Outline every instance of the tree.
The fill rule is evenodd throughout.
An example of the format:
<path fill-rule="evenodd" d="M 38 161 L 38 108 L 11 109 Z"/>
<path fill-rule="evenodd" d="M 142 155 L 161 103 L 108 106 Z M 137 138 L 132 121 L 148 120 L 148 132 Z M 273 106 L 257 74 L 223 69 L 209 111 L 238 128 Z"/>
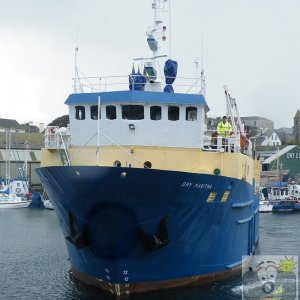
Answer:
<path fill-rule="evenodd" d="M 68 115 L 64 115 L 55 119 L 50 123 L 47 125 L 50 126 L 67 127 L 69 123 L 69 117 Z"/>

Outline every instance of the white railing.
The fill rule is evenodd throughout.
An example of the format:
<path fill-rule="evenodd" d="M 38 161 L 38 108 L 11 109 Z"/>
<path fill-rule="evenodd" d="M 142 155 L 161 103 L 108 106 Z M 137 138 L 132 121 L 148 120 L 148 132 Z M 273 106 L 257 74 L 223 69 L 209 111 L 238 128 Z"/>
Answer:
<path fill-rule="evenodd" d="M 247 155 L 252 155 L 252 144 L 250 140 L 249 140 L 243 135 L 239 132 L 230 134 L 229 136 L 225 138 L 220 135 L 214 130 L 206 130 L 203 135 L 204 139 L 203 140 L 203 145 L 202 149 L 208 151 L 224 152 L 243 153 Z"/>
<path fill-rule="evenodd" d="M 151 86 L 159 84 L 161 85 L 161 90 L 162 92 L 166 84 L 165 81 L 165 77 L 157 77 L 155 81 L 151 81 L 151 77 L 148 77 L 146 83 L 144 84 L 137 83 L 135 79 L 141 75 L 134 75 L 130 74 L 132 75 L 120 76 L 94 77 L 87 77 L 73 78 L 73 83 L 74 93 L 84 93 L 103 92 L 123 90 L 129 90 L 129 80 L 134 84 L 144 85 L 144 90 L 151 90 Z M 174 83 L 172 84 L 174 91 L 178 93 L 198 94 L 201 88 L 200 84 L 201 78 L 194 78 L 176 77 Z"/>
<path fill-rule="evenodd" d="M 71 141 L 70 132 L 68 128 L 63 128 L 65 127 L 60 128 L 57 126 L 47 126 L 45 130 L 45 139 L 44 141 L 46 150 L 47 149 L 65 149 L 69 147 L 70 147 Z"/>

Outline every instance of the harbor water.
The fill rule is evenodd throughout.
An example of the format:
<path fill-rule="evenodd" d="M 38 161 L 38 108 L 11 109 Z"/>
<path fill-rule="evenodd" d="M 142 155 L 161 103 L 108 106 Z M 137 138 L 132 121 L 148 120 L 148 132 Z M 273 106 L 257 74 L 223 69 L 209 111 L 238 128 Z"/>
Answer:
<path fill-rule="evenodd" d="M 52 299 L 67 299 L 102 300 L 115 299 L 115 297 L 99 290 L 84 285 L 75 280 L 69 272 L 70 266 L 64 240 L 59 223 L 54 211 L 25 208 L 27 209 L 0 209 L 0 300 L 6 300 L 15 299 L 19 300 Z M 300 255 L 300 213 L 286 213 L 282 214 L 269 213 L 260 215 L 260 238 L 256 253 L 262 255 Z M 198 287 L 181 288 L 130 296 L 129 299 L 140 300 L 148 300 L 153 299 L 168 300 L 231 299 L 242 299 L 242 276 L 236 276 L 226 281 Z"/>

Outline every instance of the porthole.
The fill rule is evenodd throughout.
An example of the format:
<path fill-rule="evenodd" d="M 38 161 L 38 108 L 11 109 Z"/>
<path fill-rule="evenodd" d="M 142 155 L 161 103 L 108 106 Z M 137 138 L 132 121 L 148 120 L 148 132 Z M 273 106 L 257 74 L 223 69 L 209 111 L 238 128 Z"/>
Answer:
<path fill-rule="evenodd" d="M 114 168 L 115 167 L 121 167 L 121 162 L 117 160 L 113 163 Z"/>
<path fill-rule="evenodd" d="M 145 161 L 144 164 L 144 168 L 148 169 L 152 168 L 152 163 L 149 161 Z"/>

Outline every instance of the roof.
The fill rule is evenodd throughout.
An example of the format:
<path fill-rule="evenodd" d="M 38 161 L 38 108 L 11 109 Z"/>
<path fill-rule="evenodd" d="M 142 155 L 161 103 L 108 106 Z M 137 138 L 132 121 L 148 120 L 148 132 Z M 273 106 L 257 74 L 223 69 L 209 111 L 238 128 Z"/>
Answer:
<path fill-rule="evenodd" d="M 3 128 L 9 129 L 10 128 L 19 128 L 20 126 L 20 125 L 16 120 L 12 119 L 6 119 L 0 118 L 0 127 Z"/>
<path fill-rule="evenodd" d="M 299 109 L 298 109 L 295 115 L 294 119 L 300 119 L 300 113 Z"/>
<path fill-rule="evenodd" d="M 270 120 L 264 117 L 254 116 L 245 116 L 240 118 L 242 119 L 240 120 L 265 120 L 273 122 L 273 121 Z"/>
<path fill-rule="evenodd" d="M 255 140 L 256 145 L 261 145 L 262 143 L 263 142 L 267 139 L 263 136 L 258 136 L 260 137 L 256 137 Z"/>
<path fill-rule="evenodd" d="M 98 104 L 98 97 L 100 96 L 101 103 L 133 103 L 155 103 L 164 104 L 162 103 L 175 104 L 200 105 L 208 106 L 204 98 L 201 94 L 194 94 L 172 93 L 160 92 L 138 91 L 130 90 L 128 91 L 116 91 L 110 92 L 88 93 L 71 94 L 64 103 L 68 105 L 93 103 Z"/>
<path fill-rule="evenodd" d="M 292 150 L 294 148 L 299 146 L 296 145 L 291 145 L 287 146 L 274 154 L 262 162 L 264 164 L 268 164 L 275 160 L 279 157 Z"/>

